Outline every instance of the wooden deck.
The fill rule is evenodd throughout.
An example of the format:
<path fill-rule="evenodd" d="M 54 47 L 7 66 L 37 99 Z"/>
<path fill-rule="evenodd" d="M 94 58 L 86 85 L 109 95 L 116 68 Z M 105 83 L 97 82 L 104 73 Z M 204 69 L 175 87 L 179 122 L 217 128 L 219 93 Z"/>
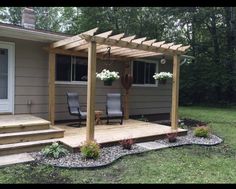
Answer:
<path fill-rule="evenodd" d="M 128 120 L 124 120 L 123 126 L 118 123 L 112 123 L 109 125 L 95 125 L 95 140 L 103 146 L 106 145 L 111 145 L 117 143 L 122 140 L 128 138 L 133 138 L 136 142 L 156 140 L 157 139 L 165 138 L 167 133 L 171 133 L 171 127 L 163 125 L 135 120 L 130 119 Z M 86 127 L 80 127 L 73 126 L 75 127 L 68 126 L 64 124 L 54 126 L 58 128 L 65 130 L 64 138 L 58 139 L 67 146 L 75 151 L 80 147 L 81 143 L 85 141 L 86 137 Z M 187 134 L 187 130 L 178 128 L 178 136 L 185 135 Z"/>
<path fill-rule="evenodd" d="M 41 118 L 27 114 L 21 114 L 19 115 L 0 115 L 0 127 L 8 126 L 7 127 L 13 126 L 26 125 L 24 126 L 31 125 L 35 125 L 50 124 L 50 122 Z"/>
<path fill-rule="evenodd" d="M 85 125 L 79 128 L 77 124 L 70 123 L 66 124 L 59 124 L 54 126 L 50 126 L 50 122 L 46 120 L 30 115 L 0 115 L 0 155 L 6 154 L 10 154 L 19 152 L 26 152 L 35 150 L 39 150 L 44 146 L 56 141 L 63 143 L 70 151 L 74 152 L 78 151 L 80 146 L 86 139 L 86 129 Z M 120 141 L 124 139 L 130 138 L 135 139 L 135 142 L 150 141 L 158 139 L 165 138 L 167 134 L 172 132 L 171 127 L 154 123 L 135 120 L 130 119 L 128 120 L 124 120 L 123 125 L 121 125 L 117 122 L 112 122 L 108 125 L 105 125 L 105 121 L 103 121 L 103 125 L 95 125 L 95 140 L 102 146 L 107 146 L 116 144 Z M 187 134 L 187 130 L 182 129 L 178 128 L 178 136 L 185 135 Z"/>

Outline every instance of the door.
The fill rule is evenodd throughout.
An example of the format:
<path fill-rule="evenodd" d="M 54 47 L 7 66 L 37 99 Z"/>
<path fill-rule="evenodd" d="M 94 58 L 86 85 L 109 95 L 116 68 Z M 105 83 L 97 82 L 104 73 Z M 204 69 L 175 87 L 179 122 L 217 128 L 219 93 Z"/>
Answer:
<path fill-rule="evenodd" d="M 13 102 L 14 94 L 14 43 L 2 42 L 0 42 L 0 113 L 14 113 L 13 110 L 14 110 L 13 106 L 14 106 Z"/>

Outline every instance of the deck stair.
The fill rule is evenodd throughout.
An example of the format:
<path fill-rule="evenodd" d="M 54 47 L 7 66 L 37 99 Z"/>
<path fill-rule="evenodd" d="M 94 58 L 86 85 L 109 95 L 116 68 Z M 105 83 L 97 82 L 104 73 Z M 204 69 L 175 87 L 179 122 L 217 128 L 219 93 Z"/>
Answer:
<path fill-rule="evenodd" d="M 0 155 L 6 155 L 27 152 L 31 152 L 41 150 L 45 146 L 51 144 L 51 143 L 59 140 L 59 139 L 64 137 L 64 130 L 52 127 L 49 121 L 30 115 L 4 115 L 0 117 Z"/>

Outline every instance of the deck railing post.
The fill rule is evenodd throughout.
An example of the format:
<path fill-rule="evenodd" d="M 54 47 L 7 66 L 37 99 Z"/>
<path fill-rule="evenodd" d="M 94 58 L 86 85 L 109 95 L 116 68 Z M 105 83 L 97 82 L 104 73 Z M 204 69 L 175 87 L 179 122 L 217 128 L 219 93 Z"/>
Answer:
<path fill-rule="evenodd" d="M 180 56 L 175 54 L 173 57 L 173 74 L 172 91 L 172 101 L 171 118 L 171 129 L 176 130 L 178 126 L 178 113 L 179 95 L 179 80 L 180 62 Z"/>
<path fill-rule="evenodd" d="M 91 41 L 89 44 L 88 51 L 88 72 L 87 91 L 87 111 L 86 130 L 86 141 L 90 141 L 94 140 L 94 135 L 95 109 L 95 97 L 96 79 L 96 42 Z"/>

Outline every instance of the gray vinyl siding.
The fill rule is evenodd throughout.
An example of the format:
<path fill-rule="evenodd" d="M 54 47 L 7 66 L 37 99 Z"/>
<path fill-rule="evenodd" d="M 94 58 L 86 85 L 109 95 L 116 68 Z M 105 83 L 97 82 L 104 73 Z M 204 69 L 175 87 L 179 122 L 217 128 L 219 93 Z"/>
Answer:
<path fill-rule="evenodd" d="M 15 97 L 14 110 L 15 114 L 32 114 L 44 118 L 48 118 L 48 56 L 47 52 L 43 48 L 48 44 L 43 43 L 11 38 L 0 38 L 0 41 L 13 42 L 15 43 Z M 30 99 L 32 103 L 32 106 L 26 104 Z"/>
<path fill-rule="evenodd" d="M 79 100 L 81 107 L 82 111 L 86 111 L 87 97 L 87 85 L 81 85 L 61 84 L 57 84 L 56 87 L 56 119 L 59 120 L 71 119 L 75 119 L 77 117 L 71 116 L 69 115 L 67 105 L 66 92 L 77 92 L 79 95 Z M 120 79 L 113 82 L 112 86 L 104 86 L 103 82 L 97 79 L 96 82 L 96 91 L 95 97 L 96 95 L 95 102 L 96 102 L 95 107 L 96 110 L 102 110 L 105 114 L 106 94 L 109 93 L 121 93 L 121 84 Z M 99 72 L 104 68 L 116 71 L 122 73 L 123 69 L 123 64 L 120 62 L 114 62 L 108 67 L 106 63 L 107 62 L 99 61 L 98 59 L 97 64 L 97 72 Z"/>
<path fill-rule="evenodd" d="M 153 114 L 166 113 L 170 113 L 171 107 L 171 96 L 172 86 L 170 81 L 168 81 L 166 85 L 160 85 L 159 83 L 157 87 L 137 86 L 132 86 L 131 91 L 130 89 L 129 105 L 129 109 L 130 115 L 138 115 Z M 171 61 L 168 60 L 166 64 L 163 65 L 159 63 L 158 66 L 158 72 L 166 71 L 171 72 L 172 72 L 172 65 Z"/>
<path fill-rule="evenodd" d="M 49 44 L 24 40 L 8 38 L 0 38 L 0 41 L 15 42 L 15 104 L 14 108 L 15 114 L 31 114 L 48 119 L 48 53 L 42 48 Z M 133 86 L 130 91 L 129 103 L 130 115 L 146 114 L 169 113 L 171 108 L 171 84 L 169 83 L 166 85 L 160 85 L 156 87 L 139 87 Z M 74 119 L 77 118 L 69 115 L 67 107 L 66 92 L 79 92 L 79 100 L 83 111 L 86 111 L 87 95 L 87 85 L 69 84 L 56 84 L 56 120 Z M 95 109 L 105 111 L 106 95 L 108 93 L 116 92 L 123 93 L 123 92 L 120 80 L 115 81 L 112 86 L 104 86 L 102 81 L 96 79 L 96 100 Z M 100 72 L 104 67 L 115 71 L 119 71 L 122 75 L 124 68 L 124 63 L 120 62 L 113 62 L 108 68 L 106 62 L 97 60 L 97 72 Z M 159 71 L 172 71 L 172 63 L 169 62 L 164 65 L 159 64 Z M 33 102 L 31 106 L 26 104 L 29 101 Z"/>

